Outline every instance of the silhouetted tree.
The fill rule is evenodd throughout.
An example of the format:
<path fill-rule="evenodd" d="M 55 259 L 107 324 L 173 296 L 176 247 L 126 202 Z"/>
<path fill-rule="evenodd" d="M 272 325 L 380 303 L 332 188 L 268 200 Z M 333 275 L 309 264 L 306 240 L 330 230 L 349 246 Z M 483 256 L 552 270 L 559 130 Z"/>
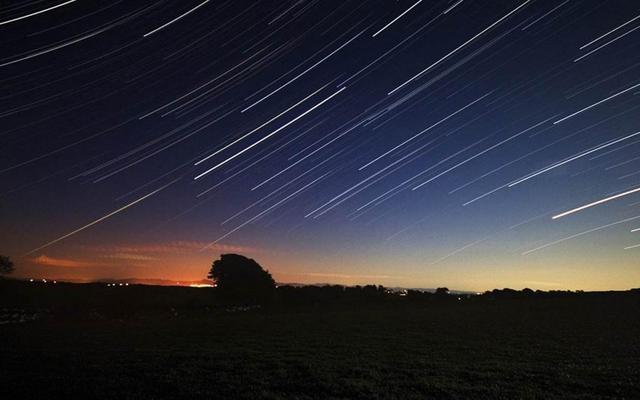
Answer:
<path fill-rule="evenodd" d="M 222 254 L 220 259 L 214 261 L 208 275 L 209 278 L 214 280 L 219 291 L 229 300 L 236 302 L 261 302 L 266 300 L 273 294 L 275 287 L 275 282 L 269 272 L 263 269 L 255 260 L 236 254 Z"/>
<path fill-rule="evenodd" d="M 436 289 L 435 294 L 441 296 L 450 294 L 449 293 L 449 289 L 445 287 L 440 287 Z"/>
<path fill-rule="evenodd" d="M 6 256 L 0 255 L 0 275 L 11 274 L 14 270 L 14 265 L 13 263 L 8 256 Z"/>
<path fill-rule="evenodd" d="M 535 295 L 535 293 L 532 289 L 528 288 L 523 288 L 521 292 L 526 297 L 530 297 L 534 295 Z"/>

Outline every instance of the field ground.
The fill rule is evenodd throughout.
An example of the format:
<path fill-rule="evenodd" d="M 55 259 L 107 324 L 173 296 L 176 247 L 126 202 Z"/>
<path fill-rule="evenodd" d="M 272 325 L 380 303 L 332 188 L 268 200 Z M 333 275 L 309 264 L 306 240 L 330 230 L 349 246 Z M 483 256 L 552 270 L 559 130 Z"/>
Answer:
<path fill-rule="evenodd" d="M 0 397 L 6 399 L 29 398 L 158 398 L 209 398 L 388 399 L 436 398 L 455 399 L 640 398 L 640 306 L 639 295 L 604 295 L 592 297 L 511 300 L 476 302 L 466 301 L 437 304 L 399 303 L 336 307 L 311 306 L 294 308 L 278 307 L 231 313 L 221 309 L 188 313 L 178 312 L 121 318 L 88 315 L 70 318 L 48 317 L 33 321 L 0 325 Z"/>

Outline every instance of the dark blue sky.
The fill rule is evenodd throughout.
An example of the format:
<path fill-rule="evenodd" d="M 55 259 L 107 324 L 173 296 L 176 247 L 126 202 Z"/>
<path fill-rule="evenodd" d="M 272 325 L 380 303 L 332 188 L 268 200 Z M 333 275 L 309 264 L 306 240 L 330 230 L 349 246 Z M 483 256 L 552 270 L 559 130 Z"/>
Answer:
<path fill-rule="evenodd" d="M 267 266 L 279 281 L 361 283 L 372 282 L 392 286 L 446 286 L 475 290 L 502 286 L 599 289 L 637 287 L 640 277 L 640 203 L 640 7 L 636 1 L 379 1 L 211 2 L 10 2 L 0 6 L 0 182 L 0 250 L 17 260 L 19 275 L 94 279 L 102 277 L 158 277 L 196 279 L 205 276 L 210 261 L 222 252 L 243 252 Z"/>

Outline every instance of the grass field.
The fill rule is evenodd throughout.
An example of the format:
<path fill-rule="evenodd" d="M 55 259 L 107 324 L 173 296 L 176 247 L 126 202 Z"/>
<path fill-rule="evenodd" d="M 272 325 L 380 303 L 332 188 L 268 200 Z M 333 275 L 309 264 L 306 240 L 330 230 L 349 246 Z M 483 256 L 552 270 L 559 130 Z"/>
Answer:
<path fill-rule="evenodd" d="M 143 315 L 123 319 L 92 315 L 69 318 L 49 317 L 37 321 L 0 326 L 0 398 L 285 398 L 314 399 L 531 398 L 640 398 L 640 319 L 638 295 L 611 295 L 562 298 L 421 304 L 402 302 L 325 308 L 320 305 L 293 308 L 280 307 L 230 313 L 222 309 Z"/>

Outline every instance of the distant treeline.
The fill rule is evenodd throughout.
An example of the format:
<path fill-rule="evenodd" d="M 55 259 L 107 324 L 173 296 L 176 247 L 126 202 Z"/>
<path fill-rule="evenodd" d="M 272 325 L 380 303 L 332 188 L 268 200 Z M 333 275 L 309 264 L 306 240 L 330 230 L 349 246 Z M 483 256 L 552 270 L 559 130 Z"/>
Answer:
<path fill-rule="evenodd" d="M 1 280 L 0 285 L 0 309 L 36 310 L 43 316 L 96 318 L 109 317 L 126 317 L 162 314 L 172 316 L 199 313 L 242 311 L 260 308 L 272 310 L 310 307 L 337 308 L 348 306 L 368 307 L 389 305 L 401 307 L 405 305 L 441 306 L 450 305 L 503 303 L 513 301 L 569 298 L 586 299 L 613 298 L 640 299 L 640 289 L 623 292 L 599 292 L 543 291 L 505 289 L 489 291 L 479 295 L 463 294 L 452 294 L 444 287 L 433 292 L 416 290 L 390 290 L 382 286 L 369 285 L 348 287 L 339 285 L 311 286 L 293 286 L 285 285 L 277 287 L 270 296 L 258 302 L 251 300 L 227 299 L 217 288 L 197 288 L 137 285 L 121 286 L 108 286 L 103 283 L 80 284 L 70 283 L 33 282 L 16 280 Z"/>
<path fill-rule="evenodd" d="M 382 286 L 369 285 L 359 286 L 326 285 L 320 286 L 292 286 L 284 285 L 277 288 L 279 300 L 293 304 L 318 304 L 388 302 L 436 303 L 459 302 L 481 302 L 501 300 L 565 298 L 588 297 L 600 296 L 607 293 L 616 293 L 640 296 L 640 289 L 633 289 L 629 291 L 603 292 L 591 292 L 563 290 L 542 291 L 529 289 L 517 290 L 508 288 L 500 289 L 495 289 L 481 293 L 459 293 L 451 292 L 446 288 L 439 288 L 434 291 L 411 289 L 389 289 Z"/>

